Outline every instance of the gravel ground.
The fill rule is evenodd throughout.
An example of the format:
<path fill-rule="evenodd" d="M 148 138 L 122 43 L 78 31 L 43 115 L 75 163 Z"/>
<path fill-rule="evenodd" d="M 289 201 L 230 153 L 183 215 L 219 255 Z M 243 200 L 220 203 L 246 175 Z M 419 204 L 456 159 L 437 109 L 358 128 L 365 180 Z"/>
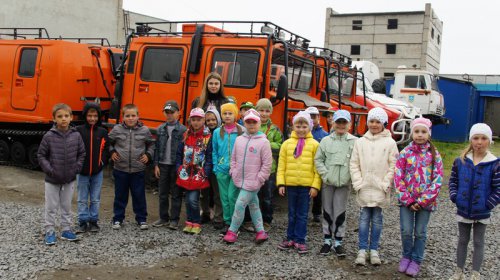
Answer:
<path fill-rule="evenodd" d="M 380 266 L 356 267 L 353 263 L 357 250 L 357 223 L 358 211 L 352 195 L 348 210 L 348 228 L 345 243 L 348 254 L 345 259 L 338 259 L 334 256 L 324 257 L 317 254 L 322 244 L 321 227 L 317 224 L 310 223 L 308 235 L 311 253 L 301 257 L 295 252 L 282 252 L 276 249 L 286 230 L 286 201 L 280 197 L 269 242 L 257 246 L 252 243 L 253 234 L 242 232 L 236 245 L 225 245 L 211 226 L 205 226 L 201 236 L 188 236 L 179 231 L 172 231 L 165 228 L 151 228 L 147 231 L 141 231 L 130 220 L 120 231 L 113 231 L 110 224 L 102 224 L 100 233 L 83 235 L 79 242 L 73 243 L 59 240 L 55 246 L 49 247 L 43 244 L 43 236 L 41 232 L 43 205 L 34 205 L 29 203 L 0 201 L 0 279 L 140 279 L 184 278 L 189 279 L 262 279 L 368 279 L 410 279 L 396 271 L 401 249 L 399 229 L 399 210 L 394 205 L 385 211 L 383 232 L 380 251 L 384 264 Z M 439 210 L 432 215 L 428 230 L 426 257 L 419 279 L 445 279 L 451 275 L 454 267 L 457 237 L 457 229 L 453 206 L 447 198 L 447 191 L 442 191 Z M 497 222 L 498 210 L 494 214 L 494 223 L 487 228 L 485 255 L 482 270 L 483 279 L 498 279 L 500 258 L 499 251 L 500 228 Z M 471 257 L 469 252 L 467 271 L 471 268 Z"/>

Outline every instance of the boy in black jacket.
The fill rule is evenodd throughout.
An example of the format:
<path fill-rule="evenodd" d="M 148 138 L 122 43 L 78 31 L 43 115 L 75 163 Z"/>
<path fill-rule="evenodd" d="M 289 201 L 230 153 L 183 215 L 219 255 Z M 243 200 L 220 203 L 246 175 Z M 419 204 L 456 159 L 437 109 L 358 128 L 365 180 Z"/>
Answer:
<path fill-rule="evenodd" d="M 94 232 L 99 232 L 98 220 L 99 216 L 100 197 L 103 178 L 103 168 L 107 163 L 109 158 L 108 153 L 109 148 L 108 133 L 106 129 L 101 126 L 101 109 L 98 103 L 89 102 L 84 106 L 83 113 L 85 124 L 81 125 L 76 128 L 83 140 L 86 152 L 85 161 L 78 177 L 78 219 L 79 225 L 75 233 L 82 233 L 87 231 Z"/>

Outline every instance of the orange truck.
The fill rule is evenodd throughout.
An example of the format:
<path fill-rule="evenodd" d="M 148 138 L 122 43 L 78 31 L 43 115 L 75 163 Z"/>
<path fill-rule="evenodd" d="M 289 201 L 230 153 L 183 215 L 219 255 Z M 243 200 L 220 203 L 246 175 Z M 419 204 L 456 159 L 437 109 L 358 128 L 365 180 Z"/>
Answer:
<path fill-rule="evenodd" d="M 211 21 L 201 22 L 186 21 L 182 22 L 171 22 L 172 29 L 162 31 L 154 26 L 165 26 L 165 22 L 151 22 L 138 24 L 137 31 L 128 37 L 125 47 L 126 56 L 121 67 L 120 79 L 116 88 L 113 104 L 110 115 L 116 122 L 120 121 L 120 107 L 127 103 L 134 103 L 139 107 L 141 120 L 152 129 L 164 122 L 162 105 L 166 100 L 175 99 L 180 107 L 181 122 L 185 123 L 193 100 L 200 95 L 206 75 L 215 70 L 222 76 L 226 95 L 236 97 L 238 104 L 244 101 L 250 101 L 254 103 L 261 98 L 269 98 L 274 106 L 272 121 L 284 131 L 289 132 L 291 119 L 296 112 L 310 106 L 316 106 L 321 111 L 325 111 L 330 107 L 338 108 L 342 103 L 326 97 L 327 77 L 323 72 L 330 68 L 331 64 L 341 72 L 354 70 L 349 68 L 346 61 L 341 61 L 333 57 L 325 60 L 308 47 L 309 40 L 270 22 L 240 21 Z M 366 115 L 366 107 L 347 101 L 351 105 L 343 105 L 354 114 Z M 227 31 L 224 27 L 233 27 L 239 31 Z M 176 26 L 182 26 L 181 32 L 177 31 Z M 359 133 L 364 132 L 365 127 L 361 127 Z"/>
<path fill-rule="evenodd" d="M 11 162 L 18 165 L 37 167 L 38 163 L 36 156 L 39 144 L 44 133 L 49 130 L 52 125 L 52 107 L 57 103 L 65 103 L 71 106 L 76 124 L 80 121 L 84 104 L 88 101 L 96 101 L 100 103 L 106 116 L 109 112 L 116 82 L 117 68 L 121 62 L 122 50 L 110 47 L 106 39 L 96 38 L 50 38 L 47 31 L 42 28 L 0 28 L 0 35 L 0 84 L 0 162 Z"/>

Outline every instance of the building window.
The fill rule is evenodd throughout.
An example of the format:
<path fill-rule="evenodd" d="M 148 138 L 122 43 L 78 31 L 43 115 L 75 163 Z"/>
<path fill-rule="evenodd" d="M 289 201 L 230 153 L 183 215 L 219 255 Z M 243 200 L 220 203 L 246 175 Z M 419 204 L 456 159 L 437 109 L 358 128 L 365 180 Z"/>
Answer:
<path fill-rule="evenodd" d="M 441 41 L 440 36 L 438 33 L 437 39 L 437 43 L 439 46 L 440 42 L 440 39 Z"/>
<path fill-rule="evenodd" d="M 396 54 L 396 44 L 386 44 L 386 54 Z"/>
<path fill-rule="evenodd" d="M 360 55 L 360 45 L 351 45 L 351 55 Z"/>
<path fill-rule="evenodd" d="M 362 30 L 362 20 L 353 20 L 352 23 L 352 30 Z"/>
<path fill-rule="evenodd" d="M 431 28 L 431 38 L 434 39 L 434 28 Z"/>
<path fill-rule="evenodd" d="M 384 72 L 384 77 L 394 77 L 394 73 L 390 72 Z"/>
<path fill-rule="evenodd" d="M 388 19 L 388 22 L 387 29 L 397 29 L 398 27 L 398 19 Z"/>

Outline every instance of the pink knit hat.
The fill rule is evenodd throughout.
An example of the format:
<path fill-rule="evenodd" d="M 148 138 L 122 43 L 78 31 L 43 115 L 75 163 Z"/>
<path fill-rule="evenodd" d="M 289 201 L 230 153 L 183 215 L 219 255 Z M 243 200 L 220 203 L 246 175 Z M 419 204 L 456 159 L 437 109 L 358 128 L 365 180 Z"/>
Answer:
<path fill-rule="evenodd" d="M 429 134 L 430 135 L 431 135 L 431 131 L 432 123 L 429 119 L 421 117 L 417 118 L 412 121 L 410 126 L 412 134 L 416 127 L 423 127 L 427 129 Z"/>

